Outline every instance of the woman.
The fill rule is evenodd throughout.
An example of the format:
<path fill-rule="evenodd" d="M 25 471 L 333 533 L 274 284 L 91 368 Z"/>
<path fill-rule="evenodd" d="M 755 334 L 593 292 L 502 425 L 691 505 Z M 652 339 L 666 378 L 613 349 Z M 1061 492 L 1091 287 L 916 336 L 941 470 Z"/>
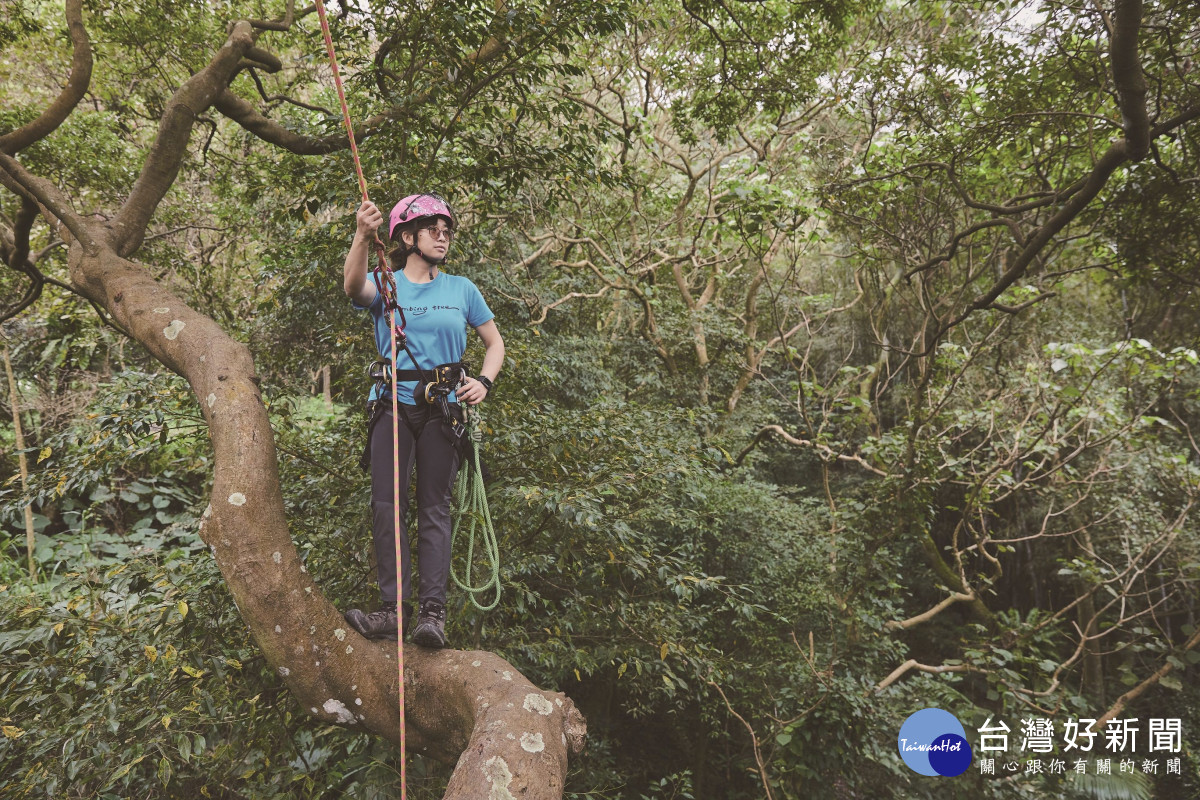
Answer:
<path fill-rule="evenodd" d="M 404 198 L 390 212 L 388 232 L 394 248 L 388 257 L 394 272 L 396 300 L 404 314 L 409 352 L 399 351 L 396 362 L 399 435 L 401 574 L 400 600 L 404 601 L 403 630 L 407 631 L 411 610 L 411 560 L 407 533 L 408 487 L 414 464 L 417 471 L 419 612 L 411 640 L 418 645 L 435 648 L 445 647 L 445 606 L 451 559 L 450 497 L 461 458 L 462 410 L 459 401 L 474 405 L 483 401 L 502 367 L 505 349 L 493 315 L 476 286 L 469 279 L 440 272 L 458 223 L 450 206 L 436 194 L 417 194 Z M 367 455 L 372 479 L 372 522 L 381 607 L 370 614 L 354 608 L 344 614 L 348 623 L 367 638 L 395 638 L 398 634 L 394 533 L 393 430 L 390 378 L 371 389 Z M 368 273 L 368 252 L 383 215 L 373 203 L 365 200 L 357 211 L 357 230 L 344 266 L 344 290 L 358 308 L 370 311 L 380 356 L 390 364 L 389 316 L 380 288 Z M 486 348 L 483 366 L 475 379 L 454 368 L 466 349 L 468 325 L 477 331 Z"/>

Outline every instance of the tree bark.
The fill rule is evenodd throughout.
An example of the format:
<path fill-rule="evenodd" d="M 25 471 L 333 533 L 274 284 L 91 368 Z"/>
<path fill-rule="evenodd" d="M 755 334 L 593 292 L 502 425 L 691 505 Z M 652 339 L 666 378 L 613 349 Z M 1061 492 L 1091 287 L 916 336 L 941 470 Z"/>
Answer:
<path fill-rule="evenodd" d="M 1138 34 L 1141 26 L 1142 10 L 1142 0 L 1116 0 L 1113 18 L 1113 31 L 1110 43 L 1111 66 L 1121 112 L 1125 138 L 1128 144 L 1128 158 L 1133 161 L 1142 161 L 1150 151 L 1150 122 L 1146 105 L 1147 88 L 1138 53 Z"/>

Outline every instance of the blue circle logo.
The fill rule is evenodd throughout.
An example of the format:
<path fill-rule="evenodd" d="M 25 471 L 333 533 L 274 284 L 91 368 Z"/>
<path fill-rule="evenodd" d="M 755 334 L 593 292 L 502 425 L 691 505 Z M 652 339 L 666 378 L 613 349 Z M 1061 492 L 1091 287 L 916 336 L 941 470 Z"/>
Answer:
<path fill-rule="evenodd" d="M 910 715 L 901 727 L 898 737 L 899 752 L 906 765 L 915 772 L 922 775 L 951 777 L 963 774 L 971 764 L 973 753 L 962 724 L 953 714 L 937 708 L 925 708 Z"/>

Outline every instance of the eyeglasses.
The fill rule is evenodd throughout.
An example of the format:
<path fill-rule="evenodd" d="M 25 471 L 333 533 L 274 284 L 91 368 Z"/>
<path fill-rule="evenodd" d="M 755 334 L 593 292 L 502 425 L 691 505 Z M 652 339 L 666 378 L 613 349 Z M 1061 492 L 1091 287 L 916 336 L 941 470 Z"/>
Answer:
<path fill-rule="evenodd" d="M 453 239 L 454 235 L 453 229 L 440 227 L 436 224 L 418 229 L 423 230 L 434 240 L 439 241 L 444 240 L 448 243 Z"/>

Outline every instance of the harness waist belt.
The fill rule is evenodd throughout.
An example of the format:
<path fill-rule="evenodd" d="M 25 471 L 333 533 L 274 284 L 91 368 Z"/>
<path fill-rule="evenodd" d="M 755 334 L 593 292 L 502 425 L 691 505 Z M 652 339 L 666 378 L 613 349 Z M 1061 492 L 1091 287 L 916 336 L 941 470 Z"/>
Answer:
<path fill-rule="evenodd" d="M 413 381 L 418 383 L 412 395 L 418 405 L 422 402 L 432 405 L 437 405 L 456 440 L 462 440 L 465 428 L 461 421 L 452 413 L 448 397 L 457 387 L 469 377 L 469 365 L 464 362 L 454 362 L 436 366 L 431 370 L 395 370 L 397 381 Z M 384 408 L 382 400 L 390 395 L 390 380 L 392 371 L 390 362 L 378 360 L 371 363 L 367 370 L 368 376 L 375 380 L 377 399 L 368 404 L 369 423 L 367 431 Z"/>
<path fill-rule="evenodd" d="M 418 383 L 417 391 L 426 402 L 433 402 L 430 392 L 435 386 L 445 394 L 451 392 L 469 376 L 469 365 L 464 362 L 453 362 L 436 366 L 430 370 L 406 369 L 396 371 L 397 382 L 410 381 Z M 367 370 L 368 376 L 375 381 L 380 398 L 389 395 L 392 368 L 390 362 L 378 360 L 371 363 Z"/>
<path fill-rule="evenodd" d="M 433 378 L 433 382 L 440 383 L 457 383 L 469 373 L 469 365 L 464 362 L 452 362 L 445 364 L 439 365 L 430 370 L 426 371 L 415 369 L 402 369 L 396 370 L 396 378 L 398 382 L 409 381 L 424 381 L 429 378 Z M 377 381 L 390 381 L 392 369 L 389 362 L 376 360 L 370 364 L 367 371 L 368 377 Z"/>
<path fill-rule="evenodd" d="M 367 372 L 369 378 L 378 381 L 389 381 L 391 376 L 391 367 L 388 362 L 378 361 L 374 361 L 369 366 Z M 403 369 L 396 371 L 396 376 L 398 381 L 419 381 L 423 379 L 422 373 L 415 369 Z"/>

